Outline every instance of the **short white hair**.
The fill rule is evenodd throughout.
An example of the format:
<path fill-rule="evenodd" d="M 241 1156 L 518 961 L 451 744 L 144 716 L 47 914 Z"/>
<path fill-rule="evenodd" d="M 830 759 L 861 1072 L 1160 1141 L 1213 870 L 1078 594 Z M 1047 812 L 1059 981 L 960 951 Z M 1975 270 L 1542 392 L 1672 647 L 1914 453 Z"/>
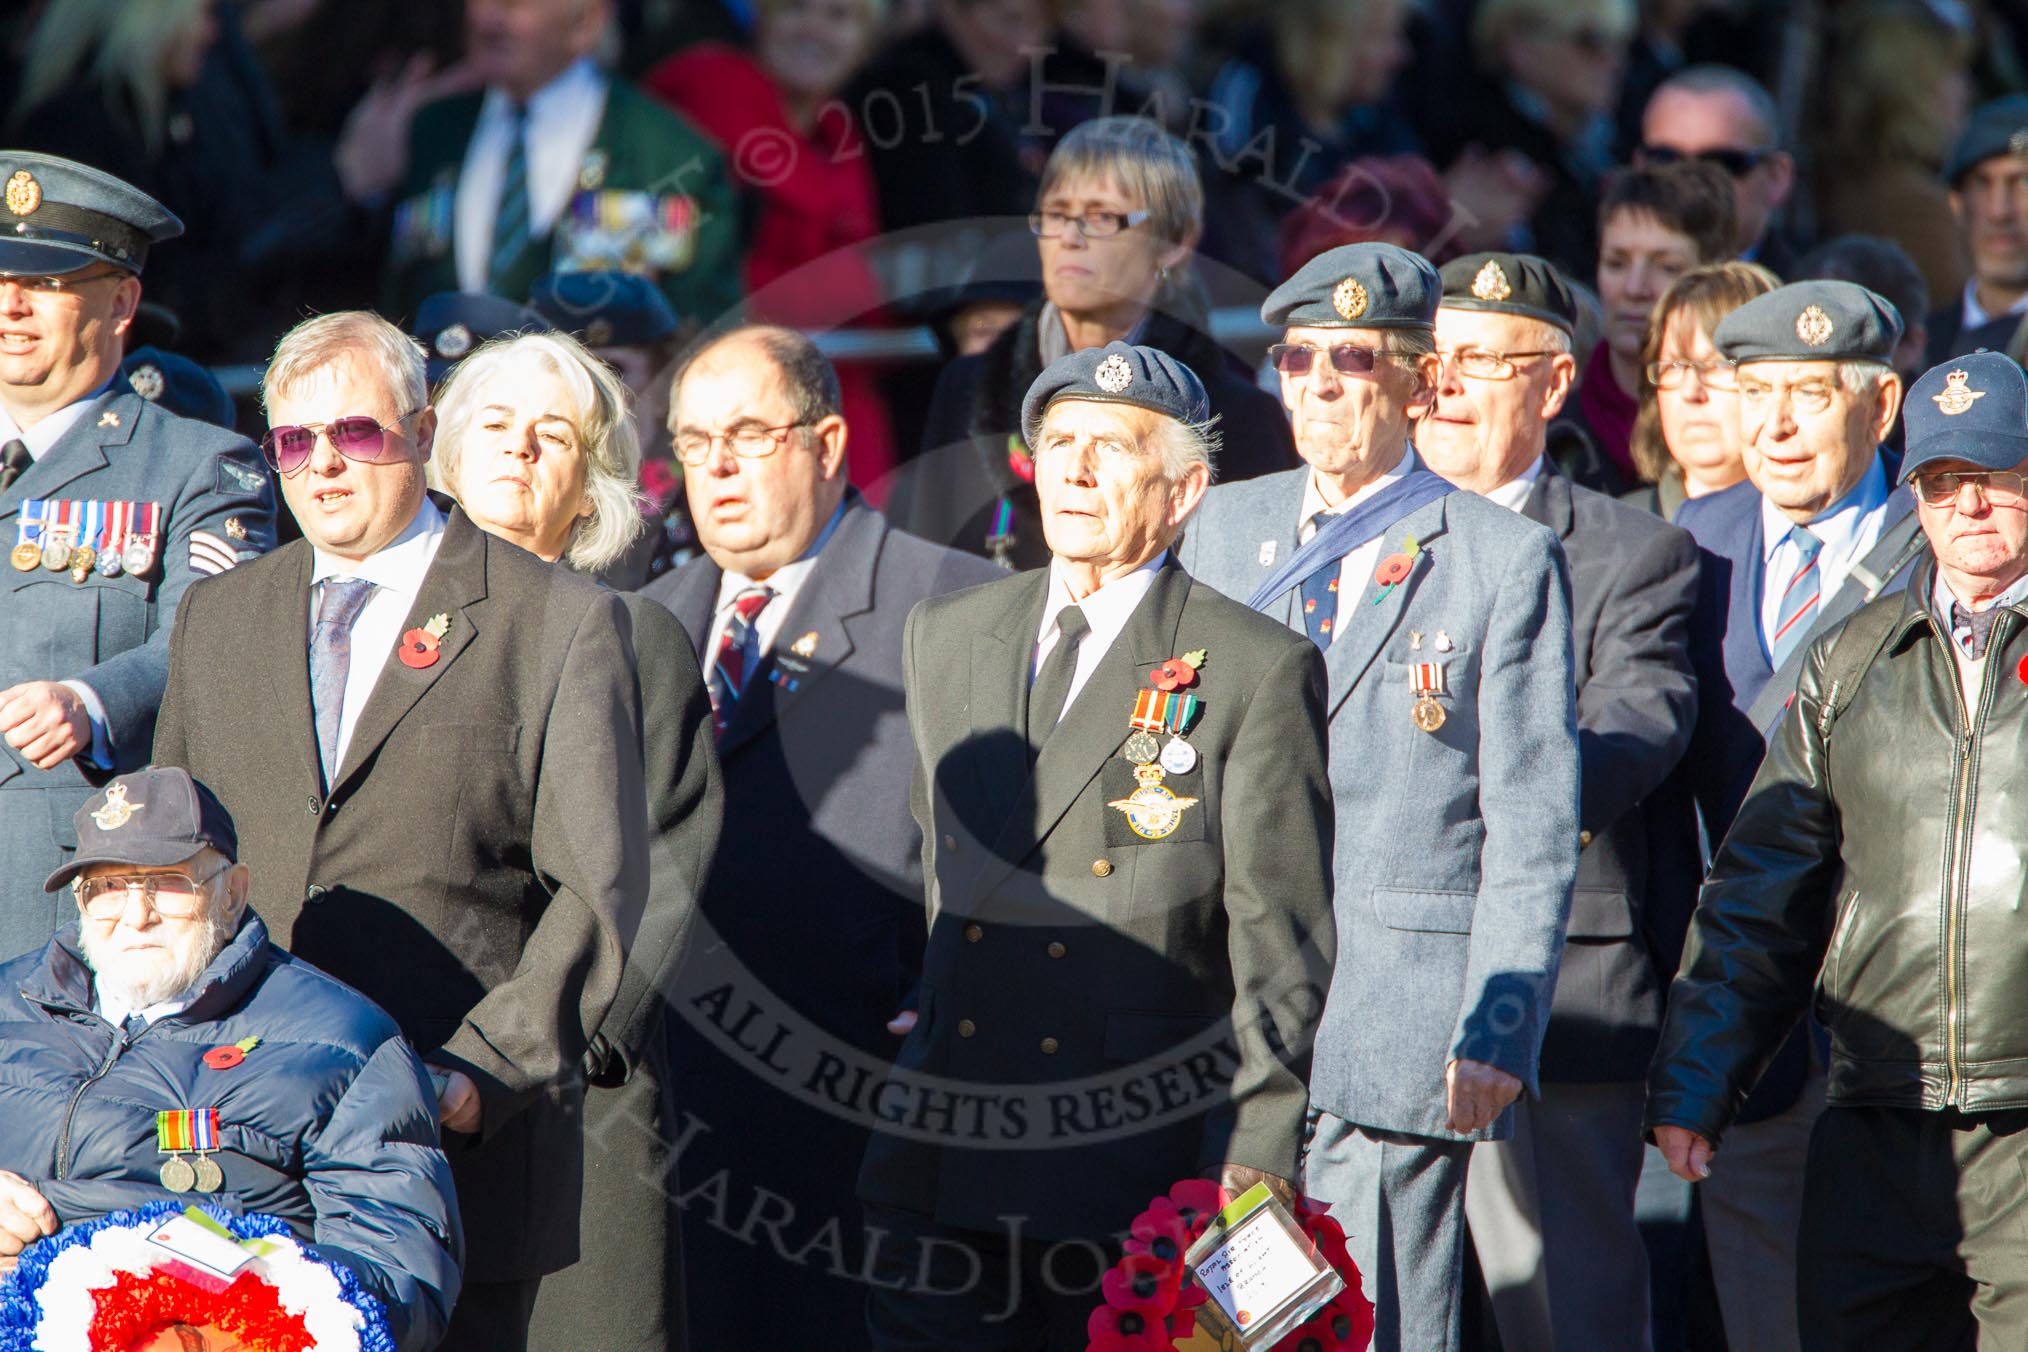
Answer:
<path fill-rule="evenodd" d="M 278 343 L 264 375 L 262 389 L 263 409 L 270 407 L 276 395 L 303 384 L 324 368 L 349 359 L 358 361 L 384 382 L 404 411 L 416 411 L 429 406 L 425 351 L 415 340 L 381 316 L 367 311 L 343 311 L 317 316 L 295 326 Z"/>
<path fill-rule="evenodd" d="M 1875 389 L 1887 378 L 1896 376 L 1894 369 L 1886 363 L 1861 359 L 1850 359 L 1837 362 L 1837 373 L 1839 381 L 1848 391 L 1858 394 L 1868 393 Z"/>
<path fill-rule="evenodd" d="M 576 409 L 572 420 L 583 444 L 586 463 L 585 493 L 592 509 L 590 516 L 576 518 L 563 560 L 579 572 L 596 573 L 617 561 L 646 528 L 639 482 L 641 452 L 625 386 L 612 369 L 571 336 L 559 333 L 539 333 L 497 338 L 481 346 L 454 368 L 441 390 L 434 474 L 439 488 L 455 496 L 462 445 L 481 406 L 486 387 L 493 376 L 533 366 L 562 380 Z"/>

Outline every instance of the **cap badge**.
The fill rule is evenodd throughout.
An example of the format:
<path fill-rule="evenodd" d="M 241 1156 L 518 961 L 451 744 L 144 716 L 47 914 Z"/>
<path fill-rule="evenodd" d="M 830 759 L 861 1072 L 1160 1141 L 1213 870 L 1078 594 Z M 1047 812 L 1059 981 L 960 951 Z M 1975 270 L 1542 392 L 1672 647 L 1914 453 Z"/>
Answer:
<path fill-rule="evenodd" d="M 1093 377 L 1095 384 L 1106 393 L 1118 393 L 1126 389 L 1132 382 L 1132 370 L 1122 355 L 1116 353 L 1109 356 L 1097 367 Z"/>
<path fill-rule="evenodd" d="M 2028 127 L 2015 130 L 2008 138 L 2007 147 L 2009 153 L 2020 156 L 2028 156 Z"/>
<path fill-rule="evenodd" d="M 1797 318 L 1795 330 L 1799 339 L 1812 347 L 1822 346 L 1832 336 L 1834 325 L 1828 314 L 1819 306 L 1812 304 L 1804 308 Z"/>
<path fill-rule="evenodd" d="M 114 784 L 108 788 L 104 806 L 90 814 L 97 826 L 103 831 L 114 831 L 124 826 L 140 808 L 146 807 L 144 803 L 129 803 L 127 799 L 128 787 L 123 784 Z"/>
<path fill-rule="evenodd" d="M 1984 391 L 1974 390 L 1968 387 L 1969 373 L 1961 368 L 1947 373 L 1944 390 L 1931 397 L 1944 416 L 1957 416 L 1969 411 L 1977 399 L 1984 397 Z"/>
<path fill-rule="evenodd" d="M 1482 301 L 1505 302 L 1512 294 L 1512 288 L 1506 273 L 1497 260 L 1489 259 L 1475 275 L 1470 291 L 1474 297 Z"/>
<path fill-rule="evenodd" d="M 613 328 L 611 322 L 604 317 L 595 317 L 586 324 L 584 332 L 585 342 L 591 347 L 601 347 L 610 345 L 613 337 Z"/>
<path fill-rule="evenodd" d="M 5 204 L 10 212 L 18 216 L 27 216 L 33 214 L 42 202 L 43 195 L 41 187 L 35 177 L 27 170 L 18 170 L 7 180 L 4 192 Z"/>
<path fill-rule="evenodd" d="M 608 155 L 603 150 L 590 149 L 581 164 L 578 180 L 579 189 L 586 192 L 595 191 L 602 187 L 605 181 L 609 163 Z"/>
<path fill-rule="evenodd" d="M 127 378 L 137 394 L 151 402 L 158 401 L 165 389 L 165 377 L 160 367 L 152 363 L 145 363 L 134 368 Z"/>
<path fill-rule="evenodd" d="M 435 347 L 439 357 L 455 360 L 467 354 L 473 347 L 473 335 L 470 329 L 462 323 L 453 323 L 441 331 L 436 338 Z"/>
<path fill-rule="evenodd" d="M 1361 283 L 1351 277 L 1346 277 L 1338 283 L 1332 294 L 1332 306 L 1340 317 L 1346 320 L 1354 320 L 1365 314 L 1369 301 L 1368 293 Z"/>

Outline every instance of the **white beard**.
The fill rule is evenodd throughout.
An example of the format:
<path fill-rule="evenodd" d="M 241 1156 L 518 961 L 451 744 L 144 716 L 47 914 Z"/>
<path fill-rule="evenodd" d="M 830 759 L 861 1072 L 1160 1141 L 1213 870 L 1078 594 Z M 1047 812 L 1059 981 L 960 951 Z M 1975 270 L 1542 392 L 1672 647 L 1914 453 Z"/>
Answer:
<path fill-rule="evenodd" d="M 129 955 L 98 944 L 87 927 L 81 936 L 85 959 L 95 973 L 101 996 L 109 993 L 135 1012 L 191 994 L 195 985 L 232 936 L 215 910 L 200 927 L 189 930 L 167 966 L 137 963 Z"/>

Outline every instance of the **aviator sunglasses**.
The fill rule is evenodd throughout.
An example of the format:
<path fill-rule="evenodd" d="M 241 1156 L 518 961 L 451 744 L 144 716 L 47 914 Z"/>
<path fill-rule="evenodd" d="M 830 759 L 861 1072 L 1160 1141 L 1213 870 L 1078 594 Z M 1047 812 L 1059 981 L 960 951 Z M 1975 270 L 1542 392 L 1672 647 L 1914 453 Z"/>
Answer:
<path fill-rule="evenodd" d="M 376 464 L 388 458 L 389 428 L 364 415 L 351 415 L 322 424 L 274 426 L 262 439 L 261 448 L 266 462 L 281 475 L 290 476 L 303 469 L 314 451 L 319 430 L 323 431 L 334 448 L 346 459 L 361 463 Z M 398 416 L 396 426 L 423 410 L 419 407 Z"/>

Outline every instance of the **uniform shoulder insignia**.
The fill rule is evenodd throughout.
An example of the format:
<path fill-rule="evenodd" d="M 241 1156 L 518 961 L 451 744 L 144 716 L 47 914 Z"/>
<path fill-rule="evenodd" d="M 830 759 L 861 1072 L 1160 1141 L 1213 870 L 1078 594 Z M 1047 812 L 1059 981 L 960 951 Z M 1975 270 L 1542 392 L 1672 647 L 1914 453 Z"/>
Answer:
<path fill-rule="evenodd" d="M 250 494 L 257 495 L 267 486 L 267 479 L 261 472 L 246 467 L 228 458 L 221 458 L 218 482 L 218 491 L 223 494 L 238 496 Z"/>

